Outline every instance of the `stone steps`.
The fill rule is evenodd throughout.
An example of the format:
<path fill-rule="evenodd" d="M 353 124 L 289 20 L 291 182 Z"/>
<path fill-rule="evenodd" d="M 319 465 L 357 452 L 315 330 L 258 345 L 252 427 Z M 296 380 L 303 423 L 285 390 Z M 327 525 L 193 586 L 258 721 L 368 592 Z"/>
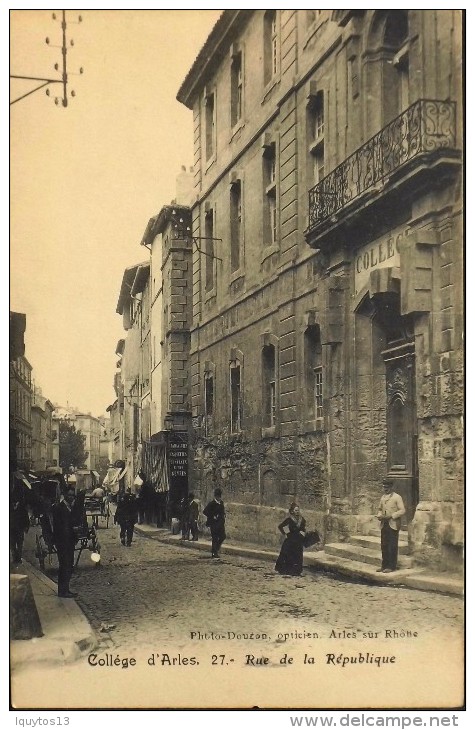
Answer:
<path fill-rule="evenodd" d="M 379 567 L 381 564 L 381 552 L 379 548 L 375 549 L 359 544 L 354 544 L 350 543 L 334 543 L 326 544 L 324 549 L 326 554 L 336 557 L 372 565 Z M 402 554 L 398 556 L 398 567 L 404 569 L 412 568 L 413 563 L 413 558 L 407 555 Z"/>
<path fill-rule="evenodd" d="M 349 540 L 349 544 L 364 547 L 373 550 L 380 550 L 380 535 L 359 535 L 351 536 Z M 398 551 L 399 555 L 409 555 L 409 547 L 407 537 L 407 535 L 400 534 L 399 538 Z"/>
<path fill-rule="evenodd" d="M 353 559 L 331 555 L 322 549 L 314 549 L 304 550 L 304 566 L 308 569 L 319 572 L 324 571 L 335 576 L 346 576 L 351 579 L 361 579 L 370 583 L 384 586 L 405 587 L 462 596 L 464 587 L 463 577 L 450 577 L 445 574 L 429 573 L 420 567 L 400 569 L 394 572 L 386 574 L 376 571 L 376 566 L 371 564 Z M 210 539 L 201 537 L 199 542 L 181 541 L 178 535 L 171 535 L 167 528 L 157 528 L 147 525 L 135 526 L 135 532 L 158 541 L 194 550 L 210 551 Z M 275 562 L 278 554 L 278 550 L 270 550 L 259 545 L 236 542 L 227 539 L 222 548 L 222 554 L 232 554 L 266 561 Z M 407 540 L 401 530 L 400 539 Z M 380 549 L 378 567 L 380 566 Z M 342 544 L 348 548 L 348 543 Z M 358 538 L 366 536 L 354 536 Z"/>
<path fill-rule="evenodd" d="M 408 585 L 411 578 L 413 579 L 413 587 L 417 587 L 416 582 L 418 577 L 423 571 L 419 568 L 403 568 L 388 574 L 377 572 L 374 565 L 354 559 L 350 559 L 339 556 L 334 556 L 320 550 L 315 556 L 311 555 L 306 556 L 304 563 L 310 566 L 315 564 L 319 570 L 323 569 L 337 575 L 343 575 L 351 578 L 362 579 L 372 583 L 383 585 Z M 429 583 L 426 589 L 430 590 Z"/>

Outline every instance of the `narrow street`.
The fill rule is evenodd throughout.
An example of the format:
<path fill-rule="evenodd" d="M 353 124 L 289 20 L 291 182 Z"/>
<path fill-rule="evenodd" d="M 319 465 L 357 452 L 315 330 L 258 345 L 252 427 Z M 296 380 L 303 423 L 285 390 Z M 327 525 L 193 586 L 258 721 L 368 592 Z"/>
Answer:
<path fill-rule="evenodd" d="M 131 548 L 120 545 L 117 527 L 99 528 L 102 559 L 99 568 L 91 562 L 89 551 L 84 551 L 71 587 L 78 592 L 78 602 L 100 638 L 93 660 L 81 659 L 82 669 L 102 678 L 127 676 L 130 683 L 133 667 L 128 666 L 128 673 L 107 667 L 107 657 L 137 658 L 137 662 L 158 672 L 186 672 L 193 678 L 193 669 L 219 672 L 220 682 L 233 676 L 233 671 L 222 672 L 225 665 L 230 670 L 246 669 L 239 676 L 251 677 L 251 669 L 265 665 L 282 672 L 284 654 L 295 659 L 288 672 L 315 671 L 311 665 L 304 667 L 311 656 L 319 669 L 319 683 L 323 681 L 322 670 L 330 678 L 338 672 L 363 682 L 366 675 L 383 678 L 380 666 L 374 666 L 374 657 L 393 656 L 399 665 L 397 677 L 401 677 L 401 664 L 410 682 L 420 676 L 421 666 L 432 666 L 432 686 L 437 687 L 437 671 L 461 672 L 463 603 L 459 598 L 401 588 L 369 586 L 306 570 L 301 578 L 284 577 L 275 573 L 271 563 L 226 555 L 220 560 L 212 560 L 207 553 L 182 548 L 135 535 Z M 342 652 L 347 656 L 366 656 L 370 666 L 341 666 L 336 659 Z M 54 557 L 51 565 L 46 562 L 46 573 L 54 579 L 56 568 Z M 329 683 L 325 701 L 336 699 Z M 35 565 L 34 553 L 28 547 L 26 557 Z M 444 669 L 440 656 L 451 665 Z M 395 668 L 385 667 L 384 677 Z M 74 671 L 72 667 L 65 667 L 65 672 Z M 440 664 L 433 665 L 437 655 Z M 99 666 L 101 658 L 106 666 Z"/>
<path fill-rule="evenodd" d="M 10 247 L 9 358 L 10 706 L 22 709 L 425 709 L 462 708 L 466 699 L 465 564 L 466 548 L 464 174 L 465 9 L 368 9 L 28 9 L 10 9 Z M 112 502 L 122 529 L 124 546 L 108 511 Z M 194 542 L 179 541 L 189 531 Z"/>

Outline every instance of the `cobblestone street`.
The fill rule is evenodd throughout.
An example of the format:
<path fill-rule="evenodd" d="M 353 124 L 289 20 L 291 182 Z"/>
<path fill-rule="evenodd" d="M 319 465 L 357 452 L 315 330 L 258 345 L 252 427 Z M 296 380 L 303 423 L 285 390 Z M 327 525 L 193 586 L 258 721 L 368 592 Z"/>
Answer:
<path fill-rule="evenodd" d="M 324 638 L 332 631 L 352 633 L 379 632 L 378 639 L 384 638 L 386 630 L 398 633 L 417 632 L 420 637 L 460 631 L 463 617 L 463 603 L 459 598 L 401 588 L 383 587 L 350 582 L 306 569 L 300 578 L 279 576 L 270 562 L 225 555 L 219 561 L 211 559 L 208 553 L 177 547 L 135 535 L 131 549 L 120 545 L 117 527 L 112 526 L 107 529 L 99 528 L 102 557 L 100 568 L 91 563 L 88 551 L 84 551 L 72 582 L 73 590 L 78 592 L 78 602 L 103 641 L 119 648 L 134 649 L 144 645 L 189 642 L 192 632 L 265 633 L 276 642 L 280 633 L 310 632 Z M 54 556 L 51 565 L 46 562 L 46 573 L 56 578 L 56 560 Z M 100 632 L 101 626 L 113 624 L 115 628 L 108 632 Z M 293 646 L 302 641 L 289 638 L 286 645 Z"/>
<path fill-rule="evenodd" d="M 463 668 L 463 601 L 458 598 L 403 588 L 383 587 L 352 582 L 306 569 L 300 579 L 276 575 L 270 562 L 225 555 L 221 560 L 211 560 L 209 554 L 135 535 L 131 548 L 120 545 L 117 527 L 99 528 L 102 560 L 98 568 L 92 563 L 88 550 L 83 553 L 71 587 L 79 593 L 77 600 L 100 639 L 92 656 L 61 668 L 61 679 L 70 686 L 83 687 L 88 675 L 88 701 L 81 695 L 77 706 L 113 707 L 214 706 L 245 706 L 250 703 L 261 706 L 304 706 L 308 701 L 309 683 L 318 667 L 318 701 L 322 707 L 347 706 L 338 690 L 338 678 L 343 671 L 360 700 L 362 691 L 369 706 L 406 706 L 408 687 L 418 688 L 414 706 L 424 706 L 452 676 L 456 703 L 461 693 Z M 50 703 L 55 701 L 57 670 L 44 668 L 39 676 L 25 668 L 15 681 L 29 687 L 40 681 L 42 689 L 49 674 L 54 681 L 47 683 Z M 224 694 L 216 701 L 208 678 L 216 676 Z M 35 565 L 33 537 L 29 534 L 26 557 Z M 159 673 L 162 700 L 150 693 Z M 46 565 L 46 575 L 56 578 L 56 558 Z M 343 657 L 354 657 L 363 666 L 341 665 Z M 394 657 L 395 666 L 378 664 L 378 657 Z M 192 689 L 180 695 L 179 683 L 192 681 Z M 421 686 L 420 677 L 430 667 L 431 681 Z M 138 661 L 135 668 L 128 663 L 131 657 Z M 235 687 L 246 693 L 244 702 Z M 109 665 L 117 657 L 121 664 Z M 199 699 L 192 702 L 195 690 Z"/>
<path fill-rule="evenodd" d="M 465 710 L 471 649 L 466 621 L 466 430 L 464 141 L 465 9 L 193 9 L 10 9 L 10 123 L 9 494 L 9 709 L 30 710 L 356 710 L 340 727 L 365 726 L 364 711 L 410 712 Z M 307 715 L 291 721 L 291 727 L 327 724 Z M 64 724 L 38 715 L 29 726 Z"/>

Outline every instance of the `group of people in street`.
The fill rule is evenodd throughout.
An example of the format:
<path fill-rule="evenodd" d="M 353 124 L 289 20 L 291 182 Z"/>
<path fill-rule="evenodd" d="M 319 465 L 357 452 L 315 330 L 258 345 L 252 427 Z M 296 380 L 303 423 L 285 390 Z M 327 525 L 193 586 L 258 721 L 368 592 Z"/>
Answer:
<path fill-rule="evenodd" d="M 140 502 L 142 485 L 140 485 L 138 494 L 133 493 L 130 487 L 120 492 L 117 498 L 117 506 L 114 517 L 114 522 L 120 526 L 120 543 L 130 548 L 132 541 L 135 524 L 143 522 L 140 518 Z M 220 548 L 226 537 L 225 530 L 225 510 L 222 498 L 222 490 L 218 488 L 214 490 L 214 497 L 206 506 L 203 511 L 206 518 L 206 525 L 210 530 L 212 541 L 211 553 L 213 558 L 218 558 Z M 200 504 L 192 492 L 181 499 L 179 507 L 181 534 L 181 540 L 197 541 L 199 536 L 199 526 Z M 139 479 L 144 482 L 143 475 L 139 473 Z"/>
<path fill-rule="evenodd" d="M 65 598 L 76 597 L 70 589 L 70 582 L 73 570 L 75 546 L 78 538 L 77 530 L 82 525 L 88 527 L 84 504 L 86 490 L 78 490 L 76 483 L 68 483 L 60 473 L 57 477 L 56 497 L 46 509 L 36 508 L 45 539 L 54 545 L 58 559 L 58 596 Z M 286 518 L 277 527 L 284 538 L 274 569 L 281 575 L 298 576 L 302 574 L 304 549 L 320 542 L 320 536 L 316 530 L 307 530 L 306 522 L 297 503 L 292 501 Z M 401 528 L 401 519 L 405 514 L 405 507 L 401 496 L 394 491 L 393 481 L 387 477 L 382 484 L 384 493 L 380 500 L 377 518 L 380 522 L 382 563 L 377 572 L 388 573 L 397 570 L 399 532 Z M 30 525 L 28 494 L 21 479 L 14 477 L 10 495 L 10 547 L 13 564 L 21 564 L 24 536 Z M 114 522 L 120 526 L 120 543 L 126 547 L 131 547 L 135 525 L 145 519 L 140 487 L 135 495 L 130 487 L 118 493 Z M 211 558 L 219 558 L 221 547 L 226 538 L 226 514 L 221 488 L 215 488 L 212 500 L 202 509 L 211 535 Z M 191 492 L 180 502 L 181 540 L 197 541 L 199 536 L 200 503 Z M 104 498 L 104 487 L 96 487 L 92 494 L 98 498 Z M 144 474 L 139 474 L 143 487 L 146 482 Z"/>
<path fill-rule="evenodd" d="M 303 549 L 321 541 L 316 531 L 306 531 L 306 521 L 301 514 L 298 504 L 294 502 L 290 505 L 288 516 L 277 526 L 284 538 L 279 555 L 275 565 L 275 570 L 282 575 L 297 576 L 301 575 L 303 567 Z M 375 572 L 389 573 L 397 570 L 399 532 L 401 528 L 401 519 L 405 514 L 405 507 L 401 496 L 394 491 L 393 479 L 385 478 L 382 483 L 384 493 L 380 501 L 377 517 L 380 523 L 381 531 L 381 548 L 382 560 L 381 567 Z"/>
<path fill-rule="evenodd" d="M 34 488 L 20 475 L 13 473 L 10 497 L 10 547 L 13 565 L 21 565 L 24 537 L 32 523 L 39 522 L 45 543 L 50 551 L 55 551 L 58 559 L 58 597 L 71 598 L 77 595 L 70 590 L 70 584 L 74 563 L 74 555 L 77 538 L 77 530 L 85 519 L 84 508 L 85 490 L 79 491 L 74 483 L 68 483 L 62 474 L 50 474 L 39 480 Z"/>

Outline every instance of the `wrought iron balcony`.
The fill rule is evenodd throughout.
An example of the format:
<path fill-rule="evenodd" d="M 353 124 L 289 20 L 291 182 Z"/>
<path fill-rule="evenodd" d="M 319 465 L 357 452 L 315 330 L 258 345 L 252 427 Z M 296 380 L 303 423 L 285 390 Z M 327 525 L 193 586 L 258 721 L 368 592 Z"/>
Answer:
<path fill-rule="evenodd" d="M 454 101 L 420 100 L 413 104 L 357 150 L 309 191 L 309 232 L 359 196 L 384 182 L 406 163 L 423 154 L 432 153 L 437 150 L 454 148 L 456 132 L 455 122 L 456 106 Z"/>

